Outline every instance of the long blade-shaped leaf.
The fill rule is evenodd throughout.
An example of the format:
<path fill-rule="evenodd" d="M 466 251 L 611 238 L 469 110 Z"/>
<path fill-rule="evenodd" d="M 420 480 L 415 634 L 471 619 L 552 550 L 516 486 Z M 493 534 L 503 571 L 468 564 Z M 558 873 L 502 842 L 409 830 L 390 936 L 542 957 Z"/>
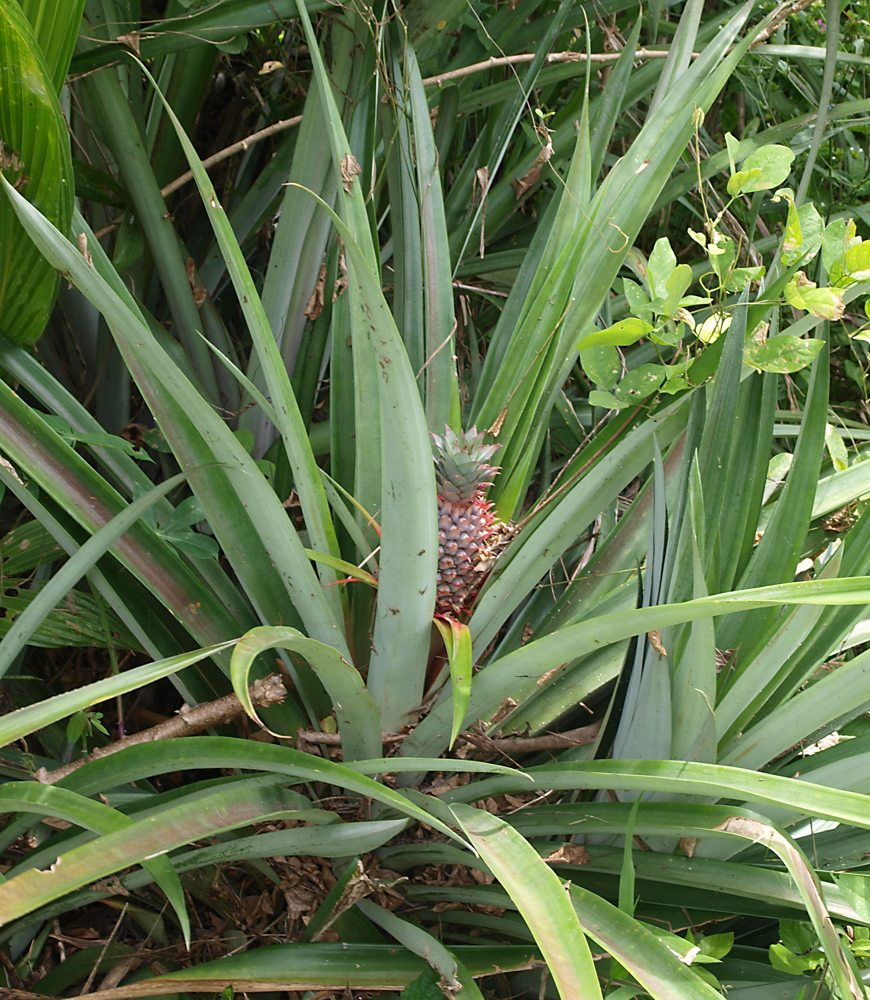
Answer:
<path fill-rule="evenodd" d="M 233 283 L 262 369 L 286 452 L 292 469 L 306 524 L 315 547 L 338 557 L 338 546 L 319 472 L 302 417 L 280 353 L 258 292 L 231 225 L 205 169 L 183 128 L 149 72 L 139 65 L 154 87 L 174 128 L 189 164 Z M 340 589 L 333 587 L 323 591 L 335 615 L 340 616 Z M 330 566 L 321 571 L 321 578 L 325 584 L 335 583 L 336 575 Z"/>
<path fill-rule="evenodd" d="M 398 792 L 361 774 L 359 770 L 284 746 L 260 744 L 252 741 L 226 737 L 199 736 L 194 739 L 171 739 L 152 745 L 131 746 L 109 757 L 90 761 L 63 781 L 64 787 L 81 791 L 92 791 L 163 772 L 168 769 L 221 768 L 269 771 L 308 781 L 329 783 L 381 803 L 402 814 L 432 827 L 452 840 L 464 841 L 446 824 L 437 819 L 435 815 Z M 378 761 L 372 769 L 374 774 L 388 771 L 388 762 Z M 496 765 L 476 765 L 490 769 Z M 426 769 L 431 769 L 432 762 L 427 762 Z"/>
<path fill-rule="evenodd" d="M 558 878 L 544 863 L 538 854 L 524 838 L 496 816 L 464 805 L 455 805 L 451 811 L 493 873 L 509 894 L 532 932 L 544 956 L 562 1000 L 593 1000 L 602 996 L 593 960 L 579 920 Z"/>
<path fill-rule="evenodd" d="M 305 659 L 326 689 L 332 700 L 342 739 L 342 745 L 345 761 L 375 756 L 379 753 L 381 744 L 380 724 L 377 709 L 366 689 L 357 670 L 333 648 L 305 636 L 297 630 L 284 627 L 260 627 L 252 630 L 240 639 L 231 658 L 230 675 L 236 693 L 249 716 L 259 722 L 249 692 L 249 673 L 256 657 L 270 649 L 283 648 Z"/>
<path fill-rule="evenodd" d="M 4 746 L 50 724 L 91 706 L 145 686 L 185 668 L 229 647 L 233 642 L 226 642 L 131 669 L 107 678 L 12 711 L 0 719 L 0 746 Z"/>
<path fill-rule="evenodd" d="M 113 808 L 62 788 L 31 783 L 15 782 L 0 787 L 0 808 L 3 812 L 20 811 L 54 816 L 108 836 L 120 834 L 121 840 L 134 822 Z M 40 894 L 41 886 L 53 882 L 62 865 L 58 857 L 47 872 L 36 868 L 25 872 L 24 876 L 12 877 L 0 885 L 0 925 L 32 911 L 39 904 L 64 894 L 67 889 L 46 885 L 46 891 Z M 168 859 L 144 854 L 126 863 L 141 862 L 166 894 L 181 923 L 185 941 L 189 944 L 190 926 L 181 885 L 177 875 Z M 92 879 L 86 877 L 83 884 Z"/>
<path fill-rule="evenodd" d="M 425 365 L 425 402 L 429 428 L 440 433 L 449 419 L 454 396 L 458 396 L 454 350 L 455 322 L 450 257 L 441 180 L 429 109 L 415 53 L 409 44 L 406 50 L 410 107 L 413 121 L 422 236 L 422 264 L 424 281 L 426 350 Z"/>
<path fill-rule="evenodd" d="M 435 598 L 435 573 L 437 558 L 437 523 L 435 484 L 430 440 L 419 392 L 403 345 L 383 295 L 376 267 L 376 257 L 360 185 L 351 172 L 344 180 L 339 195 L 340 214 L 345 224 L 352 298 L 354 358 L 363 346 L 368 355 L 364 365 L 376 364 L 380 419 L 382 537 L 377 612 L 367 684 L 381 711 L 383 728 L 391 731 L 400 727 L 421 701 Z M 354 163 L 308 14 L 300 0 L 299 15 L 311 52 L 332 147 L 335 171 L 348 171 Z M 371 429 L 357 421 L 358 437 Z"/>
<path fill-rule="evenodd" d="M 346 989 L 399 990 L 417 979 L 429 968 L 423 959 L 393 944 L 353 944 L 341 943 L 298 943 L 274 945 L 255 949 L 137 983 L 89 994 L 95 1000 L 138 1000 L 146 991 L 149 996 L 176 995 L 180 992 L 219 993 L 229 984 L 250 991 L 308 990 L 321 988 Z M 529 946 L 488 947 L 482 955 L 476 947 L 457 946 L 456 954 L 476 977 L 532 967 L 536 963 L 537 952 Z"/>
<path fill-rule="evenodd" d="M 22 613 L 17 616 L 0 644 L 0 677 L 8 670 L 46 614 L 60 602 L 63 598 L 88 571 L 142 516 L 151 506 L 186 480 L 183 474 L 168 479 L 131 504 L 100 528 L 52 578 Z M 10 489 L 17 486 L 12 476 L 0 468 L 0 478 Z"/>
<path fill-rule="evenodd" d="M 99 838 L 63 853 L 49 870 L 28 869 L 0 884 L 0 920 L 5 923 L 66 894 L 132 864 L 149 863 L 177 847 L 198 839 L 282 813 L 296 804 L 295 793 L 288 793 L 274 785 L 260 785 L 253 783 L 242 789 L 235 786 L 203 798 L 197 797 L 140 820 L 132 820 L 125 816 Z M 61 794 L 67 797 L 75 794 L 62 788 L 46 786 L 40 792 Z M 9 788 L 9 796 L 2 795 L 6 788 L 0 790 L 0 805 L 6 797 L 13 799 L 11 808 L 17 808 L 14 798 L 15 786 Z M 170 864 L 168 868 L 176 882 L 177 877 Z M 179 885 L 178 898 L 184 900 Z M 165 874 L 161 873 L 161 882 L 165 881 Z"/>
<path fill-rule="evenodd" d="M 870 830 L 870 795 L 826 787 L 820 784 L 723 765 L 675 761 L 601 761 L 559 763 L 528 768 L 514 778 L 499 777 L 487 778 L 444 796 L 449 801 L 474 800 L 506 790 L 513 791 L 526 790 L 530 778 L 533 787 L 540 789 L 608 789 L 692 795 L 746 801 L 759 811 L 761 806 L 782 807 L 797 816 L 811 815 Z"/>
<path fill-rule="evenodd" d="M 467 625 L 451 619 L 443 620 L 436 618 L 435 622 L 445 646 L 450 674 L 450 680 L 453 708 L 453 718 L 449 745 L 451 749 L 460 732 L 470 696 L 473 669 L 471 636 Z"/>
<path fill-rule="evenodd" d="M 13 464 L 92 535 L 125 508 L 124 500 L 92 467 L 4 382 L 0 379 L 0 445 Z M 137 521 L 118 541 L 113 551 L 124 565 L 140 579 L 174 616 L 183 623 L 202 645 L 235 637 L 251 625 L 248 609 L 226 606 L 170 544 L 147 525 Z M 54 533 L 69 552 L 68 535 L 58 526 Z M 32 504 L 31 496 L 13 485 L 25 505 Z"/>
<path fill-rule="evenodd" d="M 59 93 L 64 82 L 75 46 L 85 4 L 85 0 L 71 0 L 59 5 L 52 0 L 19 0 L 21 8 L 33 27 L 35 37 L 41 50 L 55 90 Z"/>
<path fill-rule="evenodd" d="M 604 615 L 567 627 L 528 644 L 491 663 L 477 675 L 464 725 L 494 713 L 503 701 L 505 691 L 510 691 L 512 698 L 519 700 L 533 694 L 541 675 L 573 661 L 579 656 L 633 635 L 742 610 L 778 606 L 784 604 L 861 604 L 870 600 L 870 577 L 790 583 L 705 597 L 679 604 L 658 606 Z M 433 755 L 442 751 L 449 737 L 451 710 L 448 696 L 443 696 L 402 746 L 402 752 L 411 755 Z"/>
<path fill-rule="evenodd" d="M 51 71 L 47 66 L 31 26 L 16 0 L 0 0 L 0 134 L 2 141 L 0 164 L 5 176 L 24 192 L 28 200 L 63 230 L 69 225 L 73 205 L 73 178 L 68 136 Z M 52 308 L 59 283 L 57 275 L 25 235 L 11 205 L 4 201 L 0 206 L 0 331 L 15 343 L 32 344 L 43 331 Z"/>
<path fill-rule="evenodd" d="M 68 241 L 6 183 L 5 191 L 33 239 L 53 265 L 64 272 L 103 313 L 132 372 L 182 466 L 199 470 L 191 475 L 191 483 L 200 498 L 210 522 L 263 615 L 277 621 L 287 617 L 290 610 L 280 594 L 289 595 L 297 612 L 313 635 L 341 648 L 343 635 L 285 511 L 249 455 L 203 397 L 193 387 L 154 340 L 148 328 L 99 274 Z M 102 252 L 95 240 L 90 247 L 95 262 Z M 100 264 L 112 270 L 104 257 Z"/>

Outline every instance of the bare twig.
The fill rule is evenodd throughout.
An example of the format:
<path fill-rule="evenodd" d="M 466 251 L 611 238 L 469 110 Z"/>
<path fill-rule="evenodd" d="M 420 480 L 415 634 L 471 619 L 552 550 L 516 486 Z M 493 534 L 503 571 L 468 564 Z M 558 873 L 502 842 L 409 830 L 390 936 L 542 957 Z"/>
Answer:
<path fill-rule="evenodd" d="M 302 116 L 298 115 L 272 124 L 228 146 L 202 161 L 203 166 L 208 169 L 238 153 L 245 151 L 252 145 L 280 132 L 300 124 Z M 460 68 L 423 80 L 424 86 L 439 86 L 449 80 L 456 79 L 499 66 L 521 64 L 531 62 L 535 57 L 535 53 L 522 53 L 503 57 L 496 57 Z M 547 62 L 553 64 L 557 63 L 590 61 L 606 63 L 619 59 L 619 53 L 590 54 L 573 52 L 562 52 L 548 54 Z M 187 171 L 163 187 L 160 192 L 164 199 L 194 179 L 192 171 Z M 650 50 L 640 49 L 635 55 L 636 59 L 651 58 L 665 58 L 668 54 L 667 50 Z"/>
<path fill-rule="evenodd" d="M 313 730 L 300 730 L 296 731 L 299 744 L 308 743 L 308 744 L 332 747 L 340 747 L 342 742 L 340 733 L 326 733 Z M 401 743 L 406 738 L 406 734 L 382 734 L 382 743 L 389 744 Z"/>
<path fill-rule="evenodd" d="M 95 750 L 89 755 L 52 771 L 41 768 L 33 776 L 43 784 L 53 784 L 77 770 L 86 763 L 118 752 L 131 746 L 161 740 L 192 735 L 225 723 L 243 714 L 244 710 L 235 694 L 229 694 L 219 699 L 189 708 L 184 706 L 177 715 L 153 727 L 131 735 Z M 286 696 L 286 690 L 279 674 L 272 674 L 254 682 L 249 689 L 251 700 L 258 707 L 265 707 L 283 701 Z"/>
<path fill-rule="evenodd" d="M 517 53 L 517 54 L 494 57 L 426 78 L 422 82 L 425 87 L 439 87 L 448 82 L 491 69 L 503 66 L 529 64 L 536 58 L 535 53 Z M 274 123 L 228 146 L 202 161 L 204 167 L 208 169 L 238 153 L 246 151 L 250 146 L 296 125 L 302 121 L 302 116 L 298 115 Z M 621 52 L 594 53 L 567 51 L 547 54 L 545 62 L 550 65 L 563 63 L 584 62 L 607 64 L 617 61 L 621 56 Z M 781 4 L 772 21 L 752 43 L 752 48 L 762 44 L 771 36 L 785 19 L 809 6 L 812 0 L 788 0 Z M 193 179 L 192 171 L 187 171 L 162 188 L 161 193 L 164 198 L 178 190 Z M 642 49 L 635 51 L 634 60 L 667 58 L 671 52 L 667 49 Z M 111 224 L 99 232 L 98 236 L 114 228 L 116 224 Z"/>
<path fill-rule="evenodd" d="M 102 943 L 102 949 L 96 961 L 92 966 L 91 970 L 85 982 L 82 992 L 86 993 L 90 991 L 97 973 L 110 945 L 117 935 L 119 929 L 127 913 L 129 903 L 125 901 L 117 918 L 110 934 Z"/>
<path fill-rule="evenodd" d="M 298 115 L 287 119 L 283 119 L 245 137 L 219 151 L 203 160 L 202 164 L 207 170 L 234 155 L 247 150 L 250 146 L 278 133 L 299 124 L 302 120 L 302 116 Z M 163 187 L 160 193 L 165 198 L 189 183 L 193 178 L 193 171 L 187 171 Z M 95 237 L 99 239 L 118 228 L 121 219 L 117 219 L 95 231 Z"/>
<path fill-rule="evenodd" d="M 298 115 L 287 119 L 283 119 L 268 126 L 228 146 L 202 161 L 202 165 L 207 169 L 223 161 L 240 152 L 246 151 L 250 146 L 280 132 L 299 124 L 302 120 L 302 116 Z M 173 193 L 193 179 L 192 171 L 187 171 L 161 189 L 161 194 L 164 198 Z"/>
<path fill-rule="evenodd" d="M 20 976 L 14 962 L 1 948 L 0 951 L 0 964 L 5 969 L 7 976 L 7 982 L 15 982 L 23 985 L 23 981 Z"/>
<path fill-rule="evenodd" d="M 462 738 L 469 743 L 503 753 L 527 753 L 563 749 L 591 744 L 596 738 L 600 728 L 600 721 L 586 726 L 562 732 L 549 733 L 538 736 L 499 737 L 493 738 L 473 737 L 467 734 Z M 312 730 L 299 730 L 297 734 L 299 742 L 331 747 L 341 747 L 341 735 L 337 733 L 323 733 Z M 385 744 L 402 743 L 408 734 L 383 734 L 382 739 Z M 445 759 L 445 768 L 449 770 L 449 759 Z"/>
<path fill-rule="evenodd" d="M 497 67 L 530 63 L 537 56 L 533 53 L 521 53 L 491 58 L 427 78 L 422 81 L 424 86 L 440 86 L 446 82 Z M 578 62 L 609 63 L 617 61 L 621 57 L 621 52 L 601 53 L 591 53 L 568 51 L 547 54 L 545 62 L 551 64 Z M 638 49 L 635 53 L 634 59 L 666 58 L 670 54 L 669 50 Z"/>
<path fill-rule="evenodd" d="M 600 720 L 589 725 L 562 732 L 545 733 L 539 736 L 489 738 L 479 741 L 481 745 L 506 754 L 539 752 L 588 745 L 594 742 L 600 729 Z M 469 738 L 469 742 L 477 742 L 477 740 Z"/>
<path fill-rule="evenodd" d="M 458 281 L 453 281 L 453 287 L 463 291 L 473 292 L 494 297 L 507 298 L 509 293 L 479 286 L 465 284 Z"/>
<path fill-rule="evenodd" d="M 753 48 L 766 42 L 786 19 L 809 6 L 814 0 L 787 0 L 781 3 L 775 12 L 771 21 L 756 37 L 749 46 Z"/>

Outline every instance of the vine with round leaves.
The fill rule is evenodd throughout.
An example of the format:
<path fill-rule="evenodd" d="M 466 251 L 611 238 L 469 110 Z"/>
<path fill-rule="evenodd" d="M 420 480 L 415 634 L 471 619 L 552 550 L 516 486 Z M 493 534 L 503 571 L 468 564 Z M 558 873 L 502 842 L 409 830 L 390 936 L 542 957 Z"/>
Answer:
<path fill-rule="evenodd" d="M 589 404 L 611 410 L 624 409 L 658 393 L 673 394 L 690 387 L 690 370 L 699 353 L 729 328 L 737 298 L 752 283 L 761 291 L 752 305 L 787 306 L 823 320 L 839 320 L 845 311 L 844 288 L 870 277 L 870 243 L 858 236 L 854 220 L 838 218 L 826 224 L 811 201 L 797 206 L 793 190 L 782 186 L 790 174 L 795 154 L 787 147 L 772 143 L 755 148 L 728 133 L 725 137 L 730 169 L 725 198 L 716 216 L 711 215 L 702 180 L 699 132 L 704 113 L 696 108 L 694 151 L 704 223 L 701 232 L 688 228 L 688 236 L 704 250 L 707 260 L 699 269 L 678 261 L 667 236 L 658 239 L 647 259 L 634 248 L 625 261 L 638 279 L 622 277 L 622 288 L 628 315 L 603 329 L 588 329 L 577 341 L 581 366 L 594 387 L 589 394 Z M 747 249 L 724 231 L 732 204 L 740 198 L 772 190 L 771 203 L 788 205 L 781 244 L 768 269 L 763 263 L 738 264 Z M 770 323 L 758 320 L 748 332 L 744 361 L 760 371 L 792 373 L 810 365 L 824 344 L 820 339 L 787 332 L 770 336 Z M 670 361 L 642 364 L 627 370 L 620 350 L 646 339 L 657 348 L 673 348 Z M 820 256 L 821 271 L 830 284 L 819 285 L 807 276 L 807 267 Z M 867 323 L 852 334 L 857 339 L 870 340 Z M 870 298 L 863 307 L 870 319 Z"/>

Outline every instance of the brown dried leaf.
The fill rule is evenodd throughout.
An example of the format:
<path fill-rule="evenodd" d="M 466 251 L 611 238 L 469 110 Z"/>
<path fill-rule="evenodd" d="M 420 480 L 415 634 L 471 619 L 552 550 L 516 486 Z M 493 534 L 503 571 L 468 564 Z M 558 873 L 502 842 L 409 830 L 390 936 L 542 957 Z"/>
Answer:
<path fill-rule="evenodd" d="M 317 319 L 321 314 L 324 306 L 325 296 L 326 265 L 322 262 L 315 286 L 307 303 L 304 312 L 307 318 L 313 321 Z"/>
<path fill-rule="evenodd" d="M 667 651 L 662 641 L 661 635 L 658 630 L 652 630 L 647 633 L 647 639 L 658 654 L 663 657 L 667 657 Z"/>
<path fill-rule="evenodd" d="M 802 749 L 802 756 L 811 756 L 824 750 L 829 749 L 839 744 L 843 738 L 838 731 L 834 731 Z"/>
<path fill-rule="evenodd" d="M 140 36 L 138 32 L 131 32 L 117 36 L 116 41 L 126 45 L 134 52 L 137 57 L 141 57 L 140 46 Z"/>
<path fill-rule="evenodd" d="M 837 511 L 822 522 L 823 528 L 827 531 L 834 533 L 842 533 L 848 530 L 856 521 L 856 514 L 857 504 L 854 502 Z"/>
<path fill-rule="evenodd" d="M 691 837 L 685 837 L 680 839 L 679 843 L 679 847 L 690 860 L 694 855 L 698 840 L 697 838 Z"/>
<path fill-rule="evenodd" d="M 536 686 L 541 687 L 545 686 L 552 678 L 560 673 L 566 665 L 563 663 L 547 671 L 539 677 L 536 683 Z"/>
<path fill-rule="evenodd" d="M 110 893 L 114 895 L 125 896 L 129 896 L 130 892 L 123 884 L 119 876 L 112 876 L 105 879 L 100 880 L 93 884 L 92 888 L 96 891 Z"/>
<path fill-rule="evenodd" d="M 507 414 L 508 409 L 506 405 L 499 414 L 493 424 L 487 430 L 487 434 L 494 437 L 498 437 Z"/>
<path fill-rule="evenodd" d="M 333 286 L 332 297 L 332 301 L 336 302 L 339 297 L 345 292 L 348 286 L 348 273 L 343 243 L 339 242 L 338 270 L 338 274 Z"/>
<path fill-rule="evenodd" d="M 514 178 L 511 183 L 517 201 L 521 200 L 522 196 L 540 180 L 542 171 L 540 166 L 534 166 L 521 178 Z"/>
<path fill-rule="evenodd" d="M 545 861 L 553 863 L 563 863 L 581 866 L 588 864 L 588 853 L 587 848 L 581 845 L 569 844 L 563 844 L 554 852 L 544 858 Z"/>
<path fill-rule="evenodd" d="M 485 885 L 491 885 L 494 881 L 494 876 L 489 872 L 482 871 L 478 869 L 474 868 L 470 872 L 473 881 L 478 884 Z"/>
<path fill-rule="evenodd" d="M 518 795 L 505 794 L 503 797 L 506 804 L 514 811 L 518 810 L 526 805 L 528 801 L 527 797 L 525 797 Z"/>
<path fill-rule="evenodd" d="M 486 196 L 489 184 L 489 170 L 487 166 L 483 166 L 475 172 L 475 181 L 473 195 L 473 202 L 475 205 L 480 203 Z"/>
<path fill-rule="evenodd" d="M 13 150 L 6 146 L 7 145 L 0 139 L 0 169 L 6 170 L 9 169 L 16 171 L 23 170 L 24 164 L 19 155 Z"/>
<path fill-rule="evenodd" d="M 66 830 L 71 828 L 72 824 L 68 821 L 55 817 L 47 816 L 42 819 L 42 824 L 53 829 L 62 830 Z"/>
<path fill-rule="evenodd" d="M 486 213 L 486 203 L 490 182 L 489 169 L 487 165 L 478 169 L 475 173 L 475 184 L 473 190 L 472 199 L 474 204 L 482 203 L 482 209 L 480 215 L 480 226 L 479 255 L 482 260 L 485 255 L 485 235 Z M 477 189 L 479 184 L 479 194 Z"/>
<path fill-rule="evenodd" d="M 522 178 L 516 178 L 511 182 L 517 200 L 521 199 L 524 194 L 540 180 L 543 166 L 550 160 L 553 154 L 553 145 L 549 131 L 545 125 L 540 125 L 536 131 L 543 137 L 544 143 L 532 167 Z"/>
<path fill-rule="evenodd" d="M 717 673 L 729 666 L 734 658 L 736 651 L 735 649 L 720 650 L 716 648 L 715 653 L 715 664 Z"/>
<path fill-rule="evenodd" d="M 427 794 L 437 796 L 443 795 L 457 788 L 469 783 L 470 775 L 466 773 L 459 772 L 455 772 L 445 775 L 439 775 L 425 790 Z"/>
<path fill-rule="evenodd" d="M 192 257 L 187 257 L 185 261 L 185 265 L 188 282 L 194 297 L 195 304 L 201 307 L 207 296 L 207 292 L 204 286 L 200 283 L 197 275 L 195 262 Z"/>
<path fill-rule="evenodd" d="M 352 153 L 348 152 L 342 158 L 340 165 L 340 169 L 342 180 L 342 185 L 346 193 L 350 193 L 354 182 L 355 178 L 361 174 L 361 167 L 358 161 Z"/>
<path fill-rule="evenodd" d="M 514 699 L 509 697 L 504 699 L 495 712 L 491 717 L 490 722 L 492 725 L 496 725 L 507 717 L 517 706 L 518 702 Z"/>
<path fill-rule="evenodd" d="M 83 232 L 77 235 L 76 240 L 78 248 L 89 267 L 93 268 L 93 262 L 91 254 L 88 247 L 88 243 L 87 234 Z"/>

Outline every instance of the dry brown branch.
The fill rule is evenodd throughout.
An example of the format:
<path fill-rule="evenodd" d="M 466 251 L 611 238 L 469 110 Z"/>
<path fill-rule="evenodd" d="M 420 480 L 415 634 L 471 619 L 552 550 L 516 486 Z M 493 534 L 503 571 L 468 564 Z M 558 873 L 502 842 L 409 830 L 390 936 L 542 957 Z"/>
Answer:
<path fill-rule="evenodd" d="M 785 20 L 809 6 L 814 0 L 787 0 L 781 3 L 774 13 L 772 20 L 757 36 L 749 47 L 753 48 L 767 41 Z"/>
<path fill-rule="evenodd" d="M 426 78 L 422 82 L 425 87 L 438 87 L 450 81 L 502 66 L 529 64 L 536 57 L 536 53 L 519 53 L 488 59 Z M 303 116 L 297 115 L 274 123 L 228 146 L 202 161 L 204 167 L 208 169 L 238 153 L 246 151 L 250 146 L 280 132 L 299 124 Z M 620 58 L 621 52 L 593 53 L 567 51 L 547 54 L 545 62 L 550 65 L 575 62 L 612 63 Z M 771 22 L 751 44 L 755 47 L 767 41 L 784 20 L 807 7 L 813 0 L 790 0 L 780 5 Z M 160 189 L 164 198 L 178 190 L 193 179 L 192 171 L 187 171 Z M 635 60 L 667 58 L 670 53 L 669 49 L 638 49 L 634 55 Z"/>
<path fill-rule="evenodd" d="M 299 115 L 276 122 L 228 146 L 202 161 L 203 166 L 208 169 L 238 153 L 245 151 L 252 145 L 300 123 L 303 118 Z M 500 57 L 496 57 L 423 80 L 423 86 L 439 86 L 449 80 L 456 79 L 499 66 L 529 63 L 536 57 L 532 52 Z M 619 53 L 590 54 L 572 52 L 550 53 L 547 57 L 547 63 L 583 62 L 588 59 L 594 62 L 607 63 L 619 59 Z M 165 198 L 193 180 L 192 171 L 187 171 L 162 188 L 160 194 Z M 667 50 L 650 50 L 642 49 L 637 51 L 635 58 L 665 58 L 668 54 Z"/>
<path fill-rule="evenodd" d="M 466 743 L 503 753 L 528 753 L 563 749 L 591 744 L 596 738 L 600 728 L 600 721 L 589 725 L 559 733 L 548 733 L 538 736 L 525 736 L 488 738 L 466 735 L 462 738 Z M 337 733 L 323 733 L 312 730 L 298 730 L 298 742 L 331 747 L 341 747 L 341 736 Z M 400 743 L 406 738 L 406 734 L 383 734 L 383 743 L 390 744 Z M 449 759 L 444 760 L 445 769 L 449 769 Z"/>
<path fill-rule="evenodd" d="M 299 744 L 308 743 L 314 745 L 333 747 L 341 747 L 341 735 L 338 733 L 326 733 L 314 730 L 300 730 L 296 731 Z M 382 734 L 382 742 L 386 744 L 393 744 L 402 742 L 406 737 L 404 734 Z"/>
<path fill-rule="evenodd" d="M 562 732 L 546 733 L 538 736 L 516 737 L 505 737 L 486 739 L 484 745 L 500 752 L 508 754 L 521 753 L 529 753 L 563 749 L 592 744 L 597 737 L 601 723 L 596 722 L 589 725 Z"/>
<path fill-rule="evenodd" d="M 44 784 L 53 784 L 77 770 L 86 763 L 115 753 L 134 745 L 179 737 L 189 736 L 231 721 L 244 713 L 244 709 L 235 694 L 229 694 L 219 699 L 189 708 L 185 705 L 176 716 L 150 728 L 123 738 L 96 750 L 91 754 L 52 771 L 41 768 L 34 774 L 35 779 Z M 286 696 L 286 690 L 279 674 L 272 674 L 254 682 L 249 689 L 251 700 L 258 707 L 265 707 L 283 701 Z"/>
<path fill-rule="evenodd" d="M 529 63 L 537 56 L 533 53 L 520 53 L 498 57 L 494 57 L 427 78 L 422 81 L 424 86 L 439 86 L 446 82 L 489 69 L 510 65 L 519 65 Z M 548 53 L 545 61 L 550 64 L 577 62 L 610 63 L 620 59 L 621 52 L 605 53 L 568 52 Z M 665 58 L 671 53 L 667 50 L 638 49 L 635 53 L 634 59 Z"/>
<path fill-rule="evenodd" d="M 238 153 L 246 151 L 250 146 L 280 132 L 299 124 L 302 120 L 302 116 L 298 115 L 287 119 L 283 119 L 268 126 L 228 146 L 202 161 L 202 165 L 208 169 Z M 192 171 L 187 171 L 161 189 L 161 194 L 164 198 L 173 193 L 193 179 Z"/>

